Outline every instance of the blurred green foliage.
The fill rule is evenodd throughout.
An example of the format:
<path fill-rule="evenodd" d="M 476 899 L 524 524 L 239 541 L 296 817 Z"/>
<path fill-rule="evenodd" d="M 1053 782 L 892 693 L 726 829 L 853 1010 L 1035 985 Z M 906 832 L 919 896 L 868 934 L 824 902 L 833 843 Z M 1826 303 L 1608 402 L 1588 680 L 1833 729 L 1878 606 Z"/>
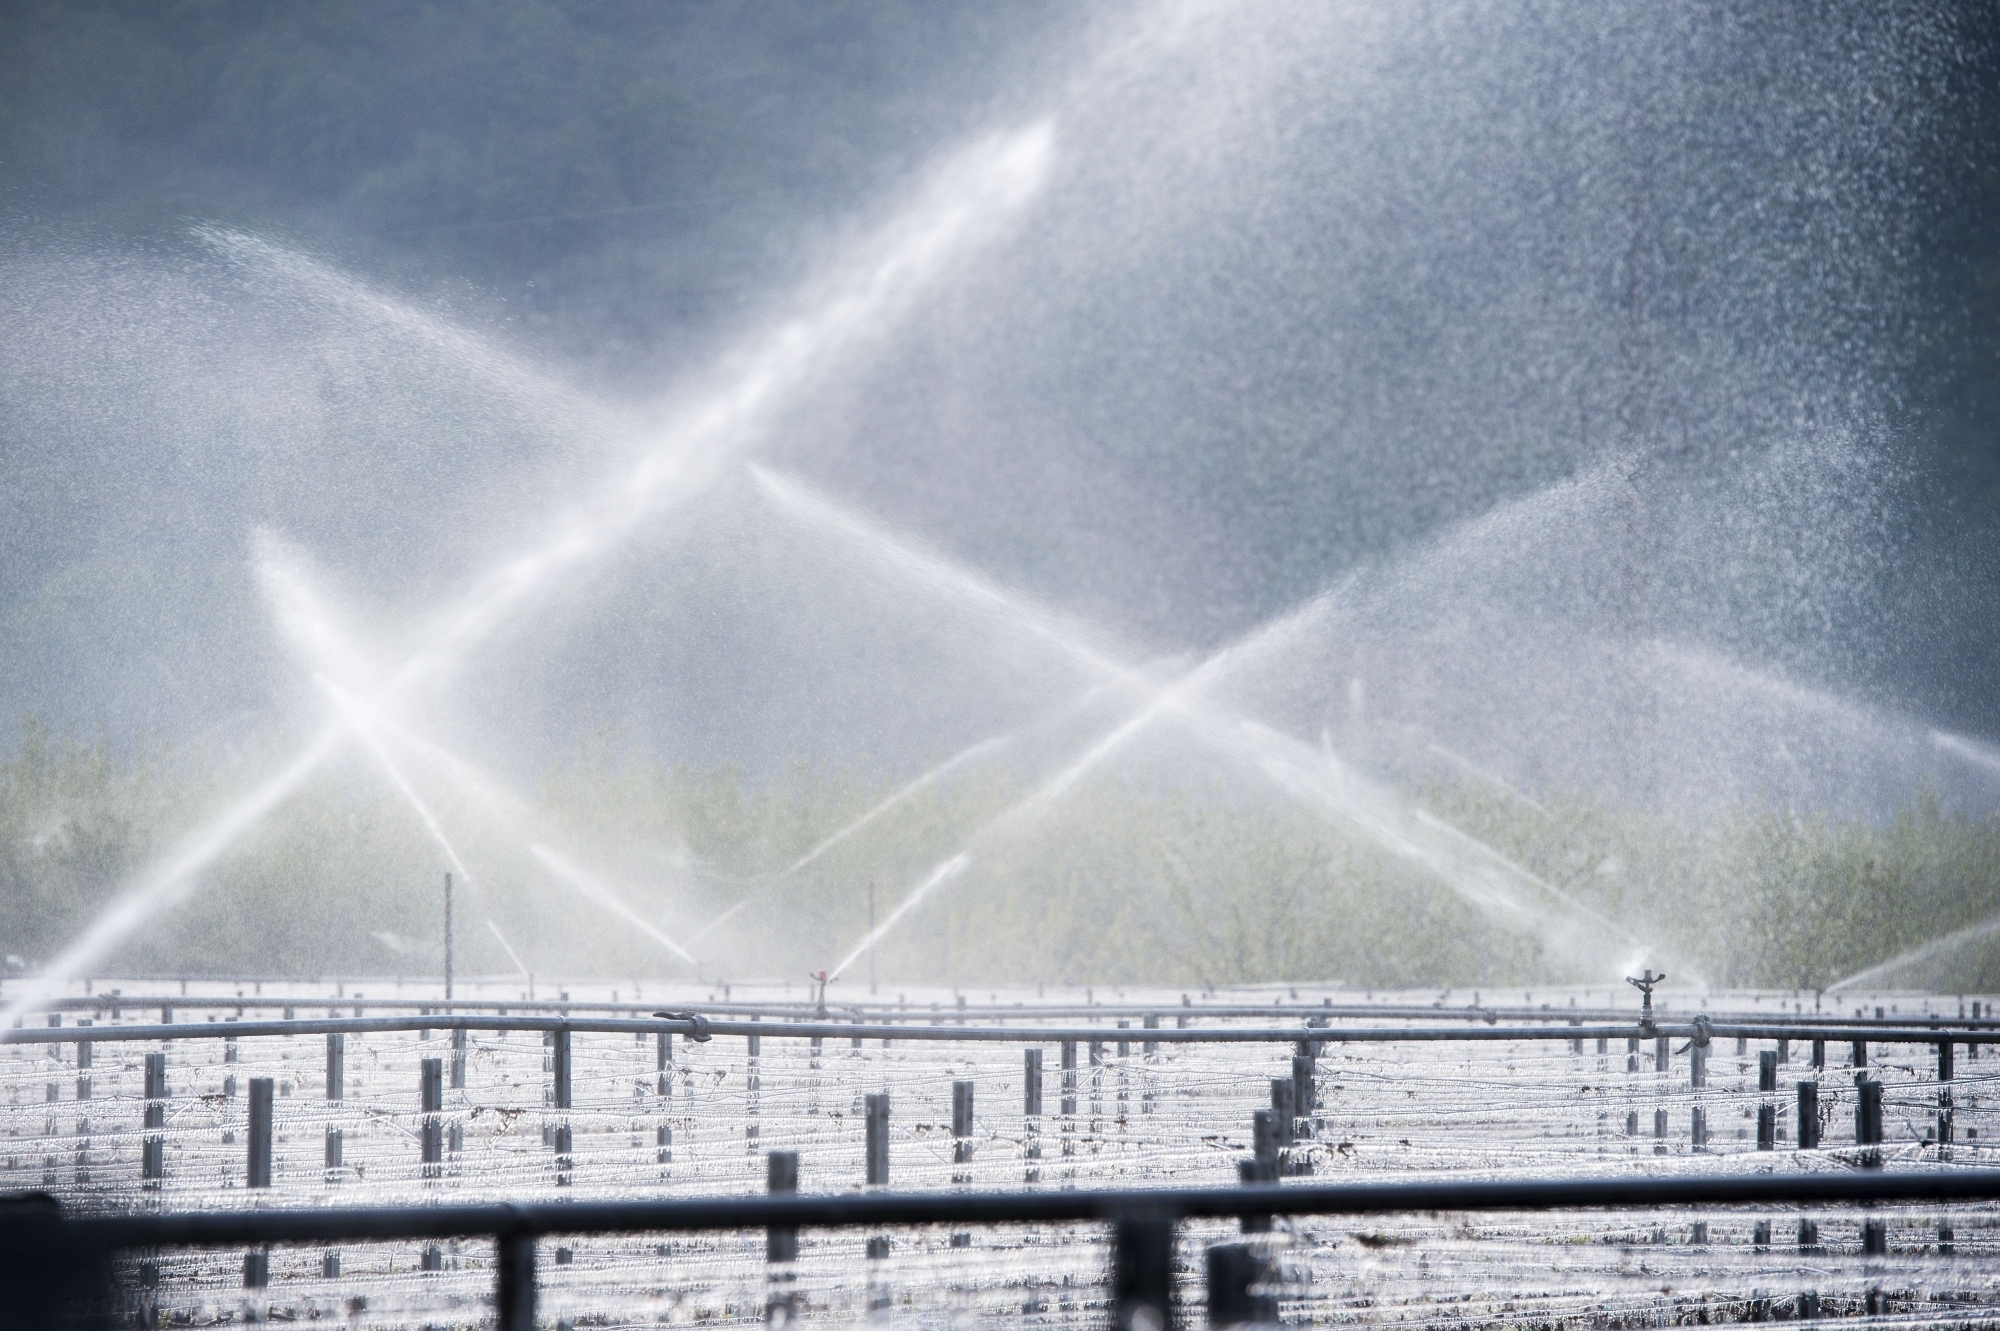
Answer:
<path fill-rule="evenodd" d="M 894 790 L 867 774 L 796 765 L 758 783 L 733 770 L 666 766 L 600 742 L 547 776 L 534 810 L 433 798 L 431 806 L 478 878 L 460 889 L 460 971 L 513 970 L 484 922 L 492 919 L 530 968 L 548 975 L 685 976 L 689 970 L 625 919 L 576 893 L 525 853 L 542 838 L 702 958 L 704 975 L 797 977 L 834 964 L 940 863 L 969 847 L 970 865 L 923 902 L 845 980 L 1187 984 L 1324 980 L 1386 988 L 1603 979 L 1447 889 L 1344 828 L 1285 802 L 1192 795 L 1128 779 L 1089 779 L 1036 819 L 982 833 L 1027 787 L 1014 774 L 987 768 L 923 789 L 794 871 L 787 868 Z M 2000 816 L 1965 817 L 1921 793 L 1889 822 L 1842 821 L 1775 808 L 1740 807 L 1694 822 L 1569 797 L 1531 806 L 1481 786 L 1429 784 L 1411 797 L 1546 881 L 1554 910 L 1588 906 L 1645 938 L 1668 969 L 1715 984 L 1814 989 L 2000 913 Z M 191 900 L 158 918 L 106 968 L 123 972 L 433 975 L 440 969 L 442 854 L 410 811 L 371 770 L 333 768 L 212 868 Z M 202 762 L 164 749 L 123 759 L 27 724 L 17 756 L 0 769 L 0 891 L 9 903 L 0 949 L 25 959 L 47 959 L 216 801 L 224 782 Z M 1884 984 L 2000 989 L 2000 945 L 1983 937 L 1885 977 Z"/>

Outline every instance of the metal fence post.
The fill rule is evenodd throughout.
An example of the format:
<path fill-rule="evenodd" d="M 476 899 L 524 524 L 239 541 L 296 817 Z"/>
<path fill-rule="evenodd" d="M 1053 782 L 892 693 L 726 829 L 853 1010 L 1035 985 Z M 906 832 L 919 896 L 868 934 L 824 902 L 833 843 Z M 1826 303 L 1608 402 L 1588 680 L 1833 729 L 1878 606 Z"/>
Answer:
<path fill-rule="evenodd" d="M 572 1058 L 571 1031 L 566 1027 L 558 1027 L 551 1032 L 551 1066 L 553 1089 L 552 1096 L 554 1108 L 566 1111 L 572 1107 Z"/>
<path fill-rule="evenodd" d="M 1115 1331 L 1171 1331 L 1175 1321 L 1172 1295 L 1175 1225 L 1170 1218 L 1148 1215 L 1126 1215 L 1115 1222 L 1112 1286 Z"/>
<path fill-rule="evenodd" d="M 760 1134 L 761 1100 L 761 1036 L 753 1034 L 746 1037 L 746 1109 L 749 1121 L 745 1125 L 746 1149 L 753 1154 L 757 1150 Z M 761 1017 L 753 1016 L 752 1021 L 760 1021 Z"/>
<path fill-rule="evenodd" d="M 142 1177 L 151 1187 L 157 1187 L 164 1178 L 164 1135 L 166 1100 L 168 1095 L 166 1079 L 166 1057 L 164 1052 L 153 1052 L 145 1056 L 142 1156 Z"/>
<path fill-rule="evenodd" d="M 343 1102 L 344 1098 L 344 1057 L 345 1035 L 341 1033 L 328 1033 L 326 1039 L 325 1099 L 330 1104 Z M 343 1129 L 329 1125 L 325 1132 L 324 1166 L 329 1181 L 333 1181 L 343 1164 L 344 1152 Z"/>
<path fill-rule="evenodd" d="M 1294 1085 L 1290 1078 L 1272 1078 L 1269 1083 L 1270 1090 L 1272 1125 L 1277 1147 L 1289 1148 L 1295 1144 L 1297 1121 L 1293 1099 Z M 1280 1151 L 1280 1172 L 1285 1175 L 1291 1172 L 1288 1153 Z"/>
<path fill-rule="evenodd" d="M 537 1295 L 536 1284 L 536 1237 L 531 1234 L 514 1233 L 499 1236 L 496 1246 L 496 1331 L 534 1331 Z"/>
<path fill-rule="evenodd" d="M 889 1180 L 889 1132 L 890 1098 L 887 1092 L 867 1094 L 865 1101 L 865 1183 L 870 1186 L 886 1186 Z"/>
<path fill-rule="evenodd" d="M 772 1151 L 767 1154 L 767 1191 L 772 1194 L 794 1194 L 798 1191 L 799 1165 L 798 1153 L 791 1151 Z M 797 1260 L 799 1250 L 798 1231 L 795 1227 L 771 1227 L 767 1232 L 767 1263 L 789 1263 Z"/>
<path fill-rule="evenodd" d="M 1776 1103 L 1767 1100 L 1757 1105 L 1757 1149 L 1761 1151 L 1776 1150 Z M 1768 1096 L 1776 1091 L 1779 1056 L 1775 1051 L 1761 1051 L 1758 1056 L 1759 1093 Z"/>
<path fill-rule="evenodd" d="M 345 1033 L 331 1033 L 326 1036 L 326 1099 L 330 1102 L 344 1101 L 344 1055 Z"/>
<path fill-rule="evenodd" d="M 420 1075 L 420 1103 L 421 1107 L 420 1134 L 422 1171 L 425 1178 L 434 1179 L 439 1176 L 443 1156 L 442 1133 L 443 1063 L 436 1057 L 421 1060 Z"/>
<path fill-rule="evenodd" d="M 886 1091 L 865 1096 L 865 1181 L 868 1186 L 886 1186 L 889 1180 L 889 1132 L 890 1098 Z M 866 1254 L 871 1261 L 887 1259 L 889 1250 L 888 1237 L 877 1235 L 867 1239 Z M 876 1295 L 871 1295 L 871 1308 L 876 1306 L 873 1301 Z"/>
<path fill-rule="evenodd" d="M 573 1142 L 572 1129 L 568 1112 L 572 1107 L 572 1054 L 571 1031 L 565 1026 L 551 1031 L 552 1102 L 557 1114 L 552 1143 L 556 1157 L 556 1186 L 568 1186 L 571 1180 Z"/>
<path fill-rule="evenodd" d="M 974 1082 L 970 1080 L 955 1080 L 952 1084 L 952 1111 L 953 1165 L 969 1165 L 973 1156 Z M 954 1182 L 968 1182 L 970 1176 L 962 1174 L 954 1177 Z"/>
<path fill-rule="evenodd" d="M 1802 1080 L 1797 1083 L 1797 1149 L 1817 1149 L 1820 1139 L 1817 1082 L 1809 1080 Z"/>
<path fill-rule="evenodd" d="M 274 1078 L 251 1078 L 248 1084 L 247 1188 L 269 1188 L 272 1184 Z"/>
<path fill-rule="evenodd" d="M 1878 1148 L 1882 1138 L 1882 1083 L 1857 1072 L 1856 1077 L 1857 1095 L 1855 1137 L 1857 1145 L 1870 1148 L 1863 1153 L 1862 1165 L 1867 1168 L 1878 1168 L 1881 1163 L 1881 1154 Z"/>
<path fill-rule="evenodd" d="M 1040 1118 L 1043 1112 L 1043 1051 L 1038 1048 L 1024 1049 L 1023 1116 L 1024 1155 L 1029 1162 L 1024 1171 L 1024 1182 L 1032 1184 L 1040 1181 L 1040 1171 L 1037 1162 L 1041 1159 Z"/>
<path fill-rule="evenodd" d="M 1245 1324 L 1274 1324 L 1278 1317 L 1277 1299 L 1271 1293 L 1257 1293 L 1255 1288 L 1269 1279 L 1269 1263 L 1257 1249 L 1247 1244 L 1211 1244 L 1206 1252 L 1207 1325 L 1218 1330 Z"/>
<path fill-rule="evenodd" d="M 1939 1084 L 1937 1107 L 1937 1140 L 1940 1157 L 1949 1159 L 1955 1134 L 1954 1104 L 1951 1083 L 1954 1078 L 1954 1045 L 1948 1038 L 1937 1043 L 1937 1072 Z"/>

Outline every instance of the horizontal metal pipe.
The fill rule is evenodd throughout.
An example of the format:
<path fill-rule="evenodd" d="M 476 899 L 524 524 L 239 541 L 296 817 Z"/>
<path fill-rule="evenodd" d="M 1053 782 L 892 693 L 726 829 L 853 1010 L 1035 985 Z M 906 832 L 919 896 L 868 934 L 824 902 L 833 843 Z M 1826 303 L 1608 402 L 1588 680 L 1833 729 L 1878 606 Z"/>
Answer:
<path fill-rule="evenodd" d="M 105 1248 L 303 1243 L 506 1235 L 662 1232 L 727 1229 L 1073 1222 L 1141 1215 L 1174 1218 L 1220 1218 L 1253 1215 L 1339 1215 L 1426 1212 L 1640 1209 L 1702 1205 L 1825 1205 L 1970 1201 L 2000 1199 L 2000 1168 L 1939 1171 L 1736 1175 L 1646 1178 L 1481 1180 L 1181 1189 L 1106 1189 L 1063 1191 L 786 1194 L 686 1199 L 202 1212 L 81 1218 L 66 1223 L 75 1240 Z"/>
<path fill-rule="evenodd" d="M 955 1021 L 1072 1018 L 1169 1017 L 1364 1020 L 1456 1020 L 1483 1022 L 1629 1022 L 1638 1019 L 1634 1009 L 1361 1004 L 1326 1006 L 1298 1002 L 1289 1004 L 1101 1005 L 986 1004 L 937 1009 L 863 1003 L 834 1004 L 832 1013 L 886 1023 L 928 1023 L 947 1016 Z M 488 1011 L 645 1014 L 658 1009 L 663 1003 L 590 1000 L 477 998 L 453 1000 L 398 997 L 267 995 L 246 997 L 142 995 L 73 996 L 49 1000 L 38 1011 L 88 1011 L 169 1006 L 188 1011 L 355 1006 L 444 1013 Z M 1820 1014 L 1721 1013 L 1715 1020 L 1745 1022 L 1790 1033 L 1864 1027 L 1902 1029 L 1910 1025 L 1907 1017 L 1857 1018 Z M 712 1016 L 812 1017 L 820 1010 L 814 1001 L 795 1002 L 674 1004 L 678 1007 Z M 2000 1033 L 2000 1021 L 1928 1015 L 1921 1020 L 1942 1030 L 1984 1030 Z M 1694 1014 L 1674 1013 L 1673 1019 L 1692 1021 Z"/>
<path fill-rule="evenodd" d="M 0 1044 L 87 1043 L 442 1030 L 541 1031 L 564 1029 L 584 1033 L 695 1033 L 695 1023 L 689 1019 L 435 1014 L 374 1017 L 17 1028 L 0 1031 Z M 1145 1030 L 1146 1039 L 1163 1043 L 1390 1043 L 1413 1042 L 1569 1041 L 1585 1039 L 1692 1038 L 1698 1027 L 1689 1023 L 1657 1023 L 1650 1028 L 1637 1025 L 1335 1027 L 1265 1026 L 1165 1028 Z M 768 1039 L 850 1038 L 1023 1044 L 1102 1040 L 1109 1034 L 1102 1026 L 1014 1026 L 916 1025 L 822 1021 L 776 1023 L 705 1020 L 701 1028 L 711 1036 L 759 1036 Z M 1836 1027 L 1825 1031 L 1828 1039 L 1864 1039 L 1878 1044 L 2000 1043 L 2000 1032 L 1941 1031 L 1928 1028 Z M 1782 1027 L 1716 1022 L 1705 1027 L 1711 1038 L 1779 1039 L 1793 1033 Z"/>

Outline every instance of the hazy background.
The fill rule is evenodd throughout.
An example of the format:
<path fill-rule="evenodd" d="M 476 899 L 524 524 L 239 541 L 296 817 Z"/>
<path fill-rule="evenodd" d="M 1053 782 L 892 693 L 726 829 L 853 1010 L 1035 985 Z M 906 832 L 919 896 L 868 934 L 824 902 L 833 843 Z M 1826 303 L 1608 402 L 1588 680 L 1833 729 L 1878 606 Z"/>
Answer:
<path fill-rule="evenodd" d="M 73 736 L 129 781 L 150 760 L 181 802 L 139 795 L 119 853 L 51 878 L 17 845 L 8 891 L 75 897 L 36 934 L 41 949 L 175 829 L 262 769 L 324 706 L 274 632 L 250 566 L 261 530 L 285 541 L 383 652 L 420 642 L 424 617 L 625 451 L 948 153 L 978 135 L 1053 119 L 1052 177 L 1023 215 L 762 431 L 756 457 L 1150 661 L 1188 663 L 1346 578 L 1359 591 L 1318 635 L 1233 683 L 1232 706 L 1393 781 L 1465 780 L 1699 820 L 1729 802 L 1888 827 L 1926 795 L 1976 823 L 2000 804 L 1992 767 L 1927 747 L 1933 727 L 1980 747 L 2000 737 L 2000 26 L 1988 5 L 1003 4 L 14 3 L 0 23 L 0 716 Z M 733 840 L 728 871 L 754 879 L 931 761 L 1046 716 L 1094 680 L 782 518 L 738 472 L 529 614 L 423 715 L 431 733 L 551 802 L 585 751 L 607 769 L 733 771 L 767 794 L 809 767 L 850 792 L 759 852 Z M 901 886 L 979 822 L 968 813 L 835 875 Z M 1999 902 L 1984 849 L 1932 883 L 1968 923 Z M 1220 785 L 1196 755 L 1154 755 L 1137 790 Z M 60 798 L 16 799 L 23 846 L 65 825 Z M 610 859 L 701 834 L 598 827 Z M 1631 861 L 1543 829 L 1549 863 Z M 383 855 L 379 881 L 433 870 L 420 838 Z M 1005 779 L 1026 783 L 1066 751 L 1055 739 Z M 1061 839 L 1020 875 L 1047 888 Z"/>

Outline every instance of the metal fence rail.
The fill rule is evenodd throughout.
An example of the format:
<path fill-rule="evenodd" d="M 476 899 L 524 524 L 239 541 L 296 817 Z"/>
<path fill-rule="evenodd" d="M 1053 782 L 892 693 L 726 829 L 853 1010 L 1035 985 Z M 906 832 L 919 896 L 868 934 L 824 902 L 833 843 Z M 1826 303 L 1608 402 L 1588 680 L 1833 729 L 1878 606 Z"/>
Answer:
<path fill-rule="evenodd" d="M 0 1045 L 242 1038 L 438 1030 L 666 1034 L 701 1040 L 717 1036 L 781 1039 L 876 1039 L 902 1041 L 1037 1043 L 1130 1041 L 1167 1044 L 1472 1042 L 1691 1039 L 1703 1044 L 1714 1038 L 1799 1040 L 1800 1028 L 1749 1021 L 1636 1022 L 1550 1025 L 1307 1026 L 1111 1027 L 1100 1025 L 942 1025 L 824 1020 L 753 1021 L 715 1020 L 695 1015 L 655 1018 L 438 1013 L 372 1017 L 343 1017 L 11 1028 L 0 1032 Z M 2000 1044 L 2000 1030 L 1951 1029 L 1928 1026 L 1849 1023 L 1811 1029 L 1811 1039 L 1886 1044 Z"/>
<path fill-rule="evenodd" d="M 1639 1015 L 1630 1007 L 1560 1007 L 1499 1004 L 1313 1004 L 1302 1001 L 1267 1003 L 1065 1003 L 1031 1002 L 916 1005 L 878 1002 L 800 1000 L 771 1002 L 677 1002 L 677 1006 L 715 1018 L 817 1019 L 903 1025 L 1060 1019 L 1188 1021 L 1209 1020 L 1417 1021 L 1496 1024 L 1630 1023 Z M 36 1011 L 103 1016 L 144 1009 L 203 1011 L 357 1007 L 417 1013 L 469 1013 L 646 1016 L 661 1003 L 580 998 L 422 998 L 344 994 L 183 995 L 110 993 L 51 997 L 37 1006 Z M 2000 1032 L 2000 1020 L 1991 1016 L 1907 1015 L 1759 1012 L 1745 1010 L 1671 1011 L 1662 1003 L 1657 1013 L 1685 1025 L 1702 1016 L 1719 1024 L 1750 1024 L 1798 1038 L 1853 1028 Z"/>
<path fill-rule="evenodd" d="M 1700 1205 L 1822 1205 L 2000 1200 L 2000 1169 L 1952 1169 L 1939 1171 L 1609 1179 L 1538 1179 L 1184 1189 L 874 1193 L 528 1204 L 410 1206 L 65 1217 L 52 1199 L 30 1195 L 0 1203 L 0 1326 L 61 1325 L 66 1283 L 97 1281 L 100 1302 L 112 1254 L 131 1249 L 490 1237 L 497 1243 L 495 1306 L 501 1331 L 527 1331 L 535 1322 L 537 1241 L 544 1236 L 719 1230 L 1102 1222 L 1113 1226 L 1113 1314 L 1118 1331 L 1165 1331 L 1177 1322 L 1172 1285 L 1175 1226 L 1188 1218 L 1658 1208 Z M 1211 1262 L 1210 1319 L 1242 1302 L 1244 1291 L 1214 1288 L 1217 1263 Z"/>
<path fill-rule="evenodd" d="M 1025 1017 L 1226 1019 L 1433 1020 L 1535 1022 L 1615 1022 L 1633 1019 L 1633 1007 L 1564 1007 L 1511 1004 L 1318 1004 L 1302 1001 L 1258 1003 L 1071 1003 L 1019 1000 L 1010 1003 L 920 1004 L 852 1000 L 706 1001 L 679 1005 L 710 1015 L 788 1019 L 816 1016 L 904 1023 L 930 1022 L 945 1018 L 1005 1021 Z M 281 992 L 251 995 L 171 995 L 163 993 L 72 995 L 44 999 L 35 1010 L 100 1014 L 164 1006 L 186 1010 L 259 1009 L 361 1006 L 394 1010 L 447 1012 L 506 1011 L 560 1013 L 645 1014 L 660 1007 L 660 1001 L 617 1001 L 588 998 L 430 998 L 363 994 L 297 994 Z M 1720 1008 L 1710 1011 L 1671 1010 L 1677 1020 L 1704 1014 L 1719 1020 L 1736 1018 L 1795 1028 L 1852 1024 L 1906 1024 L 1915 1020 L 1945 1028 L 2000 1029 L 2000 1019 L 1936 1014 L 1871 1017 L 1834 1012 L 1792 1013 Z M 1670 1010 L 1663 1001 L 1658 1010 L 1664 1016 Z"/>

